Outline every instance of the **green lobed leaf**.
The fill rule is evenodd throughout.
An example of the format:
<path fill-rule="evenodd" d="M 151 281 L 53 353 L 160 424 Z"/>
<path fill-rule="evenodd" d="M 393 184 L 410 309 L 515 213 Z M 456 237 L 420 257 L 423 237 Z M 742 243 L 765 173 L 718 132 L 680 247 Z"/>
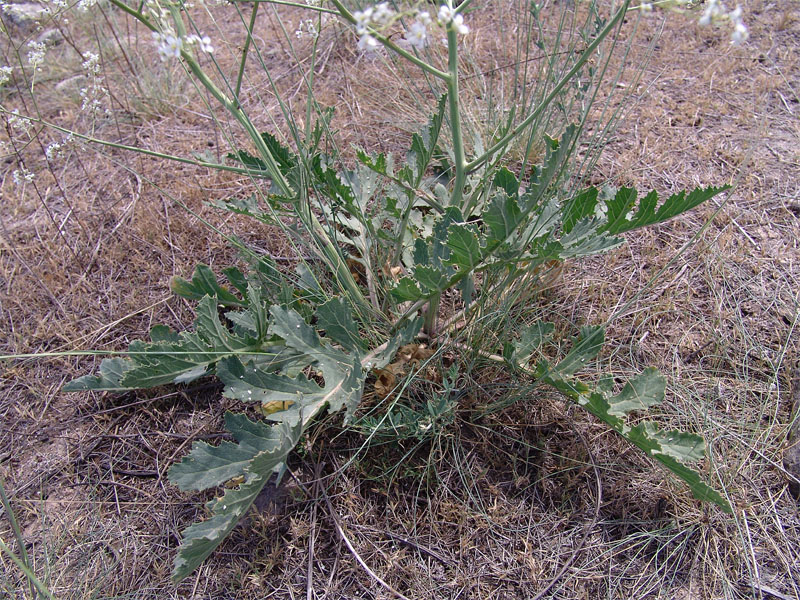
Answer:
<path fill-rule="evenodd" d="M 120 392 L 135 389 L 128 386 L 123 385 L 121 381 L 126 371 L 130 370 L 134 366 L 130 359 L 118 358 L 109 358 L 102 360 L 99 370 L 97 375 L 86 375 L 71 381 L 64 385 L 63 390 L 67 392 L 84 391 L 116 391 Z"/>
<path fill-rule="evenodd" d="M 182 532 L 182 544 L 174 561 L 172 577 L 175 582 L 181 581 L 199 566 L 224 539 L 242 518 L 269 479 L 270 475 L 284 463 L 289 453 L 298 443 L 302 429 L 299 425 L 292 428 L 284 424 L 269 427 L 249 420 L 245 416 L 227 413 L 225 418 L 227 426 L 239 442 L 240 453 L 236 454 L 228 443 L 221 452 L 212 453 L 206 443 L 197 443 L 188 457 L 170 469 L 169 475 L 172 482 L 180 482 L 182 489 L 201 489 L 210 481 L 219 481 L 222 476 L 232 473 L 245 475 L 245 482 L 235 489 L 228 490 L 222 498 L 211 503 L 212 515 L 209 519 L 192 525 Z M 226 458 L 235 464 L 235 468 L 225 469 Z M 250 453 L 249 461 L 242 459 Z M 207 471 L 214 473 L 214 477 L 207 475 Z"/>
<path fill-rule="evenodd" d="M 418 300 L 422 298 L 423 294 L 419 287 L 414 280 L 407 276 L 400 279 L 390 292 L 395 299 L 401 302 Z"/>
<path fill-rule="evenodd" d="M 519 182 L 515 175 L 505 167 L 503 167 L 498 170 L 493 179 L 493 186 L 503 190 L 507 196 L 514 197 L 518 194 L 519 188 Z"/>
<path fill-rule="evenodd" d="M 684 191 L 671 196 L 657 209 L 658 195 L 654 190 L 640 200 L 635 211 L 637 193 L 635 189 L 629 188 L 621 188 L 613 198 L 606 201 L 607 210 L 607 222 L 603 230 L 613 235 L 665 221 L 685 212 L 695 207 L 729 188 L 729 186 L 720 187 L 696 188 L 688 194 Z"/>
<path fill-rule="evenodd" d="M 186 382 L 204 375 L 215 363 L 226 356 L 258 351 L 262 348 L 259 340 L 239 337 L 230 332 L 219 320 L 216 300 L 206 295 L 200 302 L 197 309 L 196 331 L 181 333 L 178 342 L 167 342 L 147 343 L 136 341 L 129 346 L 131 361 L 130 368 L 125 371 L 120 381 L 122 386 L 130 388 L 147 388 L 174 382 Z M 254 308 L 251 313 L 256 313 L 264 308 Z"/>
<path fill-rule="evenodd" d="M 324 331 L 326 336 L 340 344 L 347 350 L 358 351 L 363 351 L 366 345 L 355 322 L 352 311 L 342 298 L 336 297 L 319 306 L 316 313 L 317 319 L 317 326 Z"/>
<path fill-rule="evenodd" d="M 449 227 L 448 232 L 447 245 L 450 250 L 450 257 L 445 261 L 445 264 L 454 265 L 461 271 L 471 271 L 480 264 L 483 258 L 483 253 L 478 240 L 472 229 L 464 225 L 458 224 L 454 224 Z"/>
<path fill-rule="evenodd" d="M 583 368 L 593 359 L 598 355 L 603 346 L 605 332 L 603 326 L 585 326 L 580 328 L 580 333 L 578 337 L 574 339 L 574 344 L 570 352 L 555 366 L 555 371 L 562 375 L 570 375 Z"/>
<path fill-rule="evenodd" d="M 414 275 L 417 281 L 427 294 L 437 293 L 449 287 L 451 278 L 449 274 L 431 266 L 425 265 L 417 265 L 414 269 Z"/>
<path fill-rule="evenodd" d="M 497 246 L 504 242 L 515 232 L 527 215 L 523 215 L 516 200 L 510 196 L 500 195 L 494 198 L 482 216 L 484 224 L 486 225 L 490 234 L 487 239 L 486 244 L 487 248 L 493 249 Z"/>
<path fill-rule="evenodd" d="M 514 351 L 514 360 L 521 362 L 526 362 L 533 352 L 540 349 L 542 345 L 551 339 L 555 328 L 555 324 L 538 320 L 524 330 L 517 341 L 513 343 Z"/>
<path fill-rule="evenodd" d="M 226 288 L 221 285 L 211 269 L 206 265 L 200 264 L 196 267 L 191 282 L 175 275 L 170 281 L 170 287 L 173 293 L 182 297 L 192 300 L 199 300 L 205 296 L 210 296 L 216 298 L 220 304 L 227 306 L 245 306 L 246 302 L 239 299 Z"/>
<path fill-rule="evenodd" d="M 698 472 L 683 463 L 701 459 L 704 455 L 705 444 L 702 437 L 691 433 L 676 431 L 661 431 L 655 423 L 645 421 L 631 428 L 624 419 L 631 411 L 646 409 L 661 402 L 664 396 L 665 382 L 663 376 L 655 369 L 649 368 L 625 385 L 620 393 L 615 396 L 604 390 L 603 386 L 593 387 L 571 376 L 571 372 L 576 366 L 575 357 L 587 357 L 596 352 L 593 340 L 598 340 L 598 334 L 591 332 L 587 335 L 582 334 L 583 342 L 579 341 L 576 347 L 584 344 L 585 348 L 566 364 L 566 371 L 560 371 L 558 366 L 552 368 L 546 360 L 540 361 L 536 369 L 537 377 L 562 393 L 608 425 L 617 433 L 666 467 L 686 483 L 696 498 L 715 503 L 726 512 L 731 512 L 731 507 L 725 498 L 703 481 Z"/>
<path fill-rule="evenodd" d="M 316 385 L 314 392 L 302 394 L 300 399 L 286 410 L 270 414 L 268 419 L 285 421 L 293 424 L 301 417 L 304 424 L 308 422 L 327 405 L 329 412 L 336 412 L 345 408 L 345 423 L 349 422 L 360 400 L 365 376 L 361 367 L 359 354 L 350 355 L 330 346 L 323 346 L 314 328 L 307 324 L 296 311 L 274 305 L 270 310 L 272 316 L 271 333 L 282 338 L 288 347 L 297 351 L 307 357 L 309 365 L 321 371 L 324 382 L 323 386 Z"/>
<path fill-rule="evenodd" d="M 300 404 L 305 402 L 304 396 L 319 393 L 320 389 L 318 385 L 301 374 L 295 378 L 277 373 L 272 365 L 244 363 L 236 357 L 229 357 L 224 359 L 217 365 L 216 374 L 225 386 L 223 395 L 229 398 L 247 402 L 287 402 Z"/>
<path fill-rule="evenodd" d="M 578 222 L 594 216 L 599 192 L 596 188 L 592 187 L 581 191 L 573 198 L 565 203 L 562 220 L 562 227 L 565 234 L 569 233 Z"/>

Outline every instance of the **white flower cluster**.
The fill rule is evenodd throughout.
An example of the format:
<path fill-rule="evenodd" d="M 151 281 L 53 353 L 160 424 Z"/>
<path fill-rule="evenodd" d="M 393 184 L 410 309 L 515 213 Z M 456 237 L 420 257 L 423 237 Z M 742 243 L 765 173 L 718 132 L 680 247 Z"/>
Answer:
<path fill-rule="evenodd" d="M 12 176 L 14 182 L 16 186 L 21 186 L 34 180 L 35 174 L 23 166 L 19 167 L 21 168 L 13 171 Z"/>
<path fill-rule="evenodd" d="M 370 33 L 370 29 L 376 30 L 387 26 L 391 21 L 395 15 L 394 11 L 390 8 L 388 2 L 382 2 L 373 7 L 369 7 L 362 11 L 357 11 L 353 13 L 356 27 L 356 32 L 359 37 L 358 48 L 364 52 L 368 52 L 376 50 L 378 46 L 378 42 Z"/>
<path fill-rule="evenodd" d="M 201 36 L 192 34 L 183 38 L 170 31 L 166 32 L 153 32 L 152 36 L 157 46 L 158 52 L 162 61 L 174 58 L 179 59 L 183 50 L 198 45 L 201 51 L 209 54 L 215 51 L 208 36 Z"/>
<path fill-rule="evenodd" d="M 295 32 L 295 36 L 299 39 L 303 37 L 307 33 L 310 37 L 315 38 L 319 35 L 314 20 L 310 19 L 304 19 L 306 20 L 301 20 Z"/>
<path fill-rule="evenodd" d="M 11 78 L 13 72 L 13 68 L 9 66 L 0 66 L 0 87 L 4 86 Z"/>
<path fill-rule="evenodd" d="M 45 43 L 32 40 L 28 44 L 30 49 L 27 56 L 28 62 L 34 71 L 40 71 L 41 67 L 40 66 L 44 60 L 47 49 Z"/>
<path fill-rule="evenodd" d="M 89 113 L 94 117 L 103 107 L 103 100 L 109 95 L 108 90 L 104 87 L 102 78 L 100 74 L 100 58 L 98 54 L 91 52 L 85 52 L 85 61 L 81 64 L 86 73 L 88 81 L 88 85 L 80 90 L 80 96 L 82 100 L 81 110 Z M 110 113 L 106 108 L 105 112 Z"/>
<path fill-rule="evenodd" d="M 447 27 L 452 26 L 460 35 L 465 35 L 469 32 L 469 28 L 463 23 L 463 15 L 459 14 L 455 14 L 455 10 L 447 5 L 441 5 L 438 14 L 438 19 L 441 24 Z"/>
<path fill-rule="evenodd" d="M 703 26 L 722 21 L 729 21 L 733 26 L 733 30 L 731 34 L 731 43 L 738 44 L 747 40 L 749 36 L 748 30 L 743 21 L 743 13 L 741 7 L 737 5 L 736 9 L 729 12 L 721 0 L 707 0 L 704 12 L 698 23 Z"/>
<path fill-rule="evenodd" d="M 425 48 L 429 43 L 429 28 L 432 24 L 432 19 L 428 11 L 422 11 L 416 14 L 416 19 L 409 28 L 404 37 L 405 41 L 412 47 L 419 49 Z"/>
<path fill-rule="evenodd" d="M 51 161 L 63 155 L 67 148 L 74 144 L 74 135 L 71 133 L 60 142 L 52 142 L 46 147 L 45 154 L 46 158 Z"/>
<path fill-rule="evenodd" d="M 98 0 L 79 0 L 78 7 L 81 12 L 87 12 L 91 8 L 92 8 L 97 4 Z"/>
<path fill-rule="evenodd" d="M 20 115 L 19 109 L 15 109 L 6 117 L 9 125 L 14 132 L 18 134 L 24 134 L 29 136 L 29 133 L 32 126 L 31 120 L 27 117 Z"/>
<path fill-rule="evenodd" d="M 353 13 L 357 33 L 359 37 L 358 48 L 362 51 L 367 52 L 375 50 L 379 45 L 377 39 L 370 33 L 386 27 L 395 19 L 396 14 L 389 6 L 388 2 L 382 2 L 372 7 Z M 408 46 L 418 49 L 423 49 L 429 45 L 431 37 L 430 31 L 434 21 L 428 11 L 419 11 L 406 16 L 413 16 L 413 21 L 404 34 L 403 40 Z M 442 4 L 439 9 L 437 17 L 438 23 L 446 28 L 452 27 L 458 33 L 465 36 L 470 30 L 464 23 L 463 16 L 448 4 Z"/>

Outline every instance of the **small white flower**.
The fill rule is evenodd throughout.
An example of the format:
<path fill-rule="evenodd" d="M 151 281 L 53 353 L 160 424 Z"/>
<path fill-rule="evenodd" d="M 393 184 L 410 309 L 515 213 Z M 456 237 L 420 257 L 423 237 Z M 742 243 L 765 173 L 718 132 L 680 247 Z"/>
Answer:
<path fill-rule="evenodd" d="M 188 46 L 192 46 L 199 43 L 200 51 L 207 53 L 213 53 L 214 49 L 211 43 L 209 36 L 199 36 L 195 34 L 191 34 L 184 39 L 183 44 Z"/>
<path fill-rule="evenodd" d="M 708 0 L 703 14 L 699 21 L 700 26 L 706 26 L 711 24 L 715 19 L 725 14 L 726 11 L 724 6 L 720 0 Z"/>
<path fill-rule="evenodd" d="M 746 26 L 742 23 L 737 23 L 734 28 L 731 38 L 732 43 L 737 44 L 741 43 L 745 41 L 749 38 L 749 32 Z"/>
<path fill-rule="evenodd" d="M 5 85 L 10 79 L 13 72 L 13 68 L 9 66 L 0 66 L 0 86 Z"/>
<path fill-rule="evenodd" d="M 30 66 L 36 71 L 41 70 L 40 66 L 45 57 L 46 51 L 46 46 L 43 42 L 31 41 L 27 43 L 30 49 L 27 56 Z"/>
<path fill-rule="evenodd" d="M 416 21 L 421 23 L 427 27 L 429 27 L 432 25 L 433 21 L 428 11 L 421 11 L 416 16 Z"/>
<path fill-rule="evenodd" d="M 158 52 L 163 62 L 170 58 L 180 58 L 183 47 L 183 40 L 171 33 L 164 34 L 160 33 L 154 33 L 153 36 L 158 44 Z"/>
<path fill-rule="evenodd" d="M 372 36 L 366 33 L 361 36 L 358 43 L 358 47 L 360 51 L 367 53 L 371 52 L 377 49 L 378 45 L 378 41 Z"/>
<path fill-rule="evenodd" d="M 60 150 L 62 146 L 59 142 L 53 142 L 48 145 L 45 151 L 45 155 L 48 160 L 52 160 L 60 155 Z"/>
<path fill-rule="evenodd" d="M 425 48 L 428 44 L 429 39 L 427 26 L 423 23 L 419 21 L 415 21 L 410 27 L 406 33 L 404 38 L 410 46 L 419 49 Z"/>
<path fill-rule="evenodd" d="M 639 8 L 642 13 L 652 13 L 653 11 L 653 7 L 651 3 L 649 2 L 642 2 Z"/>
<path fill-rule="evenodd" d="M 446 5 L 441 5 L 438 12 L 438 20 L 441 24 L 446 25 L 450 23 L 453 19 L 454 15 L 454 10 Z"/>
<path fill-rule="evenodd" d="M 21 186 L 32 181 L 35 177 L 35 174 L 29 171 L 23 166 L 18 169 L 13 171 L 12 176 L 14 182 L 17 186 Z"/>
<path fill-rule="evenodd" d="M 453 26 L 459 34 L 464 35 L 468 34 L 469 30 L 468 26 L 463 23 L 463 15 L 458 14 L 452 19 Z"/>
<path fill-rule="evenodd" d="M 373 9 L 371 6 L 363 11 L 356 11 L 353 15 L 356 22 L 356 31 L 358 35 L 363 37 L 368 34 L 368 26 L 372 19 Z"/>
<path fill-rule="evenodd" d="M 82 64 L 82 66 L 90 77 L 97 77 L 100 72 L 99 55 L 91 52 L 86 52 L 85 54 L 86 58 Z"/>
<path fill-rule="evenodd" d="M 388 2 L 382 2 L 375 6 L 372 18 L 373 22 L 379 26 L 383 26 L 387 25 L 394 15 L 394 11 L 389 6 Z"/>
<path fill-rule="evenodd" d="M 14 109 L 11 114 L 7 119 L 10 126 L 16 133 L 24 134 L 28 134 L 32 124 L 29 118 L 20 115 L 18 109 Z"/>
<path fill-rule="evenodd" d="M 461 35 L 465 35 L 469 32 L 469 28 L 463 23 L 463 15 L 455 13 L 455 10 L 446 5 L 441 5 L 438 12 L 438 21 L 443 25 L 448 26 L 452 23 L 452 27 Z"/>
<path fill-rule="evenodd" d="M 743 21 L 741 6 L 737 5 L 736 9 L 729 14 L 729 17 L 734 26 L 734 29 L 731 36 L 732 43 L 737 44 L 741 43 L 748 39 L 749 35 L 748 30 Z"/>

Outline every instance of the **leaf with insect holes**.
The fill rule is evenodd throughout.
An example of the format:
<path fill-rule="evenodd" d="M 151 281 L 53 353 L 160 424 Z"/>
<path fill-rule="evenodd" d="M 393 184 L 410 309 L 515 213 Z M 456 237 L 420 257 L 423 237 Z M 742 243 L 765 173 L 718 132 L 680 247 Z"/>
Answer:
<path fill-rule="evenodd" d="M 285 411 L 279 411 L 268 416 L 271 420 L 288 422 L 293 425 L 302 417 L 304 426 L 308 422 L 326 406 L 331 414 L 345 408 L 345 423 L 350 420 L 360 400 L 365 374 L 361 369 L 360 354 L 349 354 L 328 345 L 324 345 L 315 330 L 294 310 L 273 306 L 270 311 L 273 317 L 270 332 L 283 339 L 287 347 L 303 355 L 307 366 L 320 371 L 324 380 L 323 386 L 311 380 L 303 382 L 284 376 L 278 376 L 282 386 L 290 389 L 294 386 L 307 386 L 308 391 L 292 398 L 293 402 Z M 283 389 L 277 390 L 266 388 L 262 391 L 264 402 L 287 400 Z M 221 378 L 227 385 L 231 381 L 223 379 L 221 373 Z"/>
<path fill-rule="evenodd" d="M 226 491 L 223 497 L 209 503 L 213 515 L 204 521 L 192 525 L 182 532 L 182 542 L 173 565 L 172 579 L 177 582 L 183 579 L 198 567 L 224 539 L 243 517 L 273 473 L 283 465 L 288 455 L 298 442 L 302 431 L 300 426 L 291 427 L 285 424 L 270 426 L 251 421 L 244 415 L 225 413 L 225 423 L 237 442 L 224 442 L 219 446 L 215 447 L 203 442 L 195 442 L 191 452 L 180 462 L 172 466 L 169 471 L 169 480 L 183 490 L 200 490 L 219 485 L 235 477 L 243 475 L 246 479 L 237 488 Z"/>
<path fill-rule="evenodd" d="M 583 327 L 570 352 L 554 367 L 544 358 L 538 362 L 535 371 L 537 379 L 553 387 L 608 425 L 617 433 L 666 467 L 686 483 L 695 497 L 701 500 L 713 502 L 727 512 L 731 512 L 730 505 L 721 495 L 702 480 L 699 473 L 683 463 L 700 460 L 704 456 L 705 446 L 703 438 L 691 433 L 671 430 L 663 432 L 654 422 L 644 421 L 632 427 L 624 420 L 633 411 L 644 411 L 663 402 L 666 384 L 664 377 L 655 368 L 648 368 L 625 384 L 619 394 L 613 395 L 604 385 L 592 386 L 572 376 L 579 369 L 598 354 L 603 342 L 604 334 L 601 327 Z"/>

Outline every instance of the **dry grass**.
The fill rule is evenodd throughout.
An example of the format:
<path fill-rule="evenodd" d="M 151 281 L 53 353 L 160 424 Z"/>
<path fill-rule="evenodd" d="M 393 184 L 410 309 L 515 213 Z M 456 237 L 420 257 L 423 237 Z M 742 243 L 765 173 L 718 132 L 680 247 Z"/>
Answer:
<path fill-rule="evenodd" d="M 411 598 L 592 598 L 800 598 L 800 518 L 781 461 L 790 421 L 792 364 L 798 359 L 800 288 L 800 17 L 797 3 L 745 2 L 752 37 L 745 47 L 730 47 L 726 36 L 670 18 L 632 99 L 636 101 L 598 165 L 598 178 L 669 192 L 692 186 L 736 182 L 720 210 L 711 203 L 676 221 L 629 237 L 628 245 L 604 257 L 568 265 L 563 286 L 550 292 L 541 308 L 572 322 L 602 322 L 612 317 L 602 368 L 622 377 L 653 364 L 672 381 L 661 421 L 703 432 L 711 446 L 707 477 L 726 489 L 737 509 L 735 518 L 694 502 L 686 491 L 580 411 L 536 390 L 513 390 L 499 373 L 478 370 L 453 424 L 433 440 L 364 447 L 363 437 L 337 430 L 341 420 L 328 418 L 291 463 L 295 475 L 273 494 L 190 579 L 176 587 L 168 579 L 179 531 L 202 515 L 204 495 L 182 495 L 166 481 L 166 470 L 196 439 L 217 440 L 222 434 L 221 414 L 232 405 L 213 385 L 121 395 L 63 395 L 62 383 L 93 368 L 95 360 L 63 358 L 5 361 L 0 372 L 0 467 L 37 571 L 58 598 L 297 598 L 390 598 L 392 594 L 367 573 L 341 538 L 388 586 Z M 60 136 L 46 129 L 21 155 L 41 176 L 21 194 L 12 181 L 13 159 L 0 166 L 0 300 L 5 334 L 0 340 L 2 354 L 41 353 L 83 348 L 123 349 L 157 322 L 180 328 L 191 320 L 191 306 L 169 295 L 168 278 L 189 273 L 198 262 L 224 267 L 236 259 L 228 245 L 181 205 L 214 225 L 279 254 L 287 251 L 270 230 L 225 217 L 203 203 L 247 191 L 248 180 L 113 149 L 79 145 L 45 169 L 41 147 Z M 111 100 L 112 116 L 95 122 L 94 137 L 184 156 L 207 150 L 216 157 L 228 150 L 227 123 L 216 123 L 177 71 L 165 76 L 136 32 L 118 25 L 126 51 L 114 50 L 101 17 L 71 23 L 39 83 L 38 110 L 45 118 L 85 132 L 89 124 L 73 94 L 55 91 L 58 83 L 81 72 L 73 46 L 102 45 Z M 340 30 L 326 35 L 317 80 L 320 103 L 337 107 L 334 125 L 345 153 L 356 143 L 376 151 L 401 151 L 431 94 L 400 87 L 377 63 L 358 56 Z M 491 70 L 506 60 L 490 9 L 475 15 L 469 40 L 477 69 Z M 306 108 L 287 44 L 276 41 L 263 56 L 296 114 Z M 266 83 L 253 80 L 249 108 L 266 130 L 277 113 Z M 25 597 L 24 581 L 4 555 L 0 560 L 0 595 Z M 234 17 L 216 58 L 229 67 L 242 40 Z M 280 40 L 276 17 L 264 9 L 256 28 L 264 39 Z M 635 49 L 644 51 L 659 27 L 656 19 L 643 23 Z M 527 399 L 503 411 L 487 413 L 486 406 L 513 395 Z M 7 94 L 3 102 L 32 114 L 24 95 Z M 11 540 L 4 520 L 0 535 Z"/>

